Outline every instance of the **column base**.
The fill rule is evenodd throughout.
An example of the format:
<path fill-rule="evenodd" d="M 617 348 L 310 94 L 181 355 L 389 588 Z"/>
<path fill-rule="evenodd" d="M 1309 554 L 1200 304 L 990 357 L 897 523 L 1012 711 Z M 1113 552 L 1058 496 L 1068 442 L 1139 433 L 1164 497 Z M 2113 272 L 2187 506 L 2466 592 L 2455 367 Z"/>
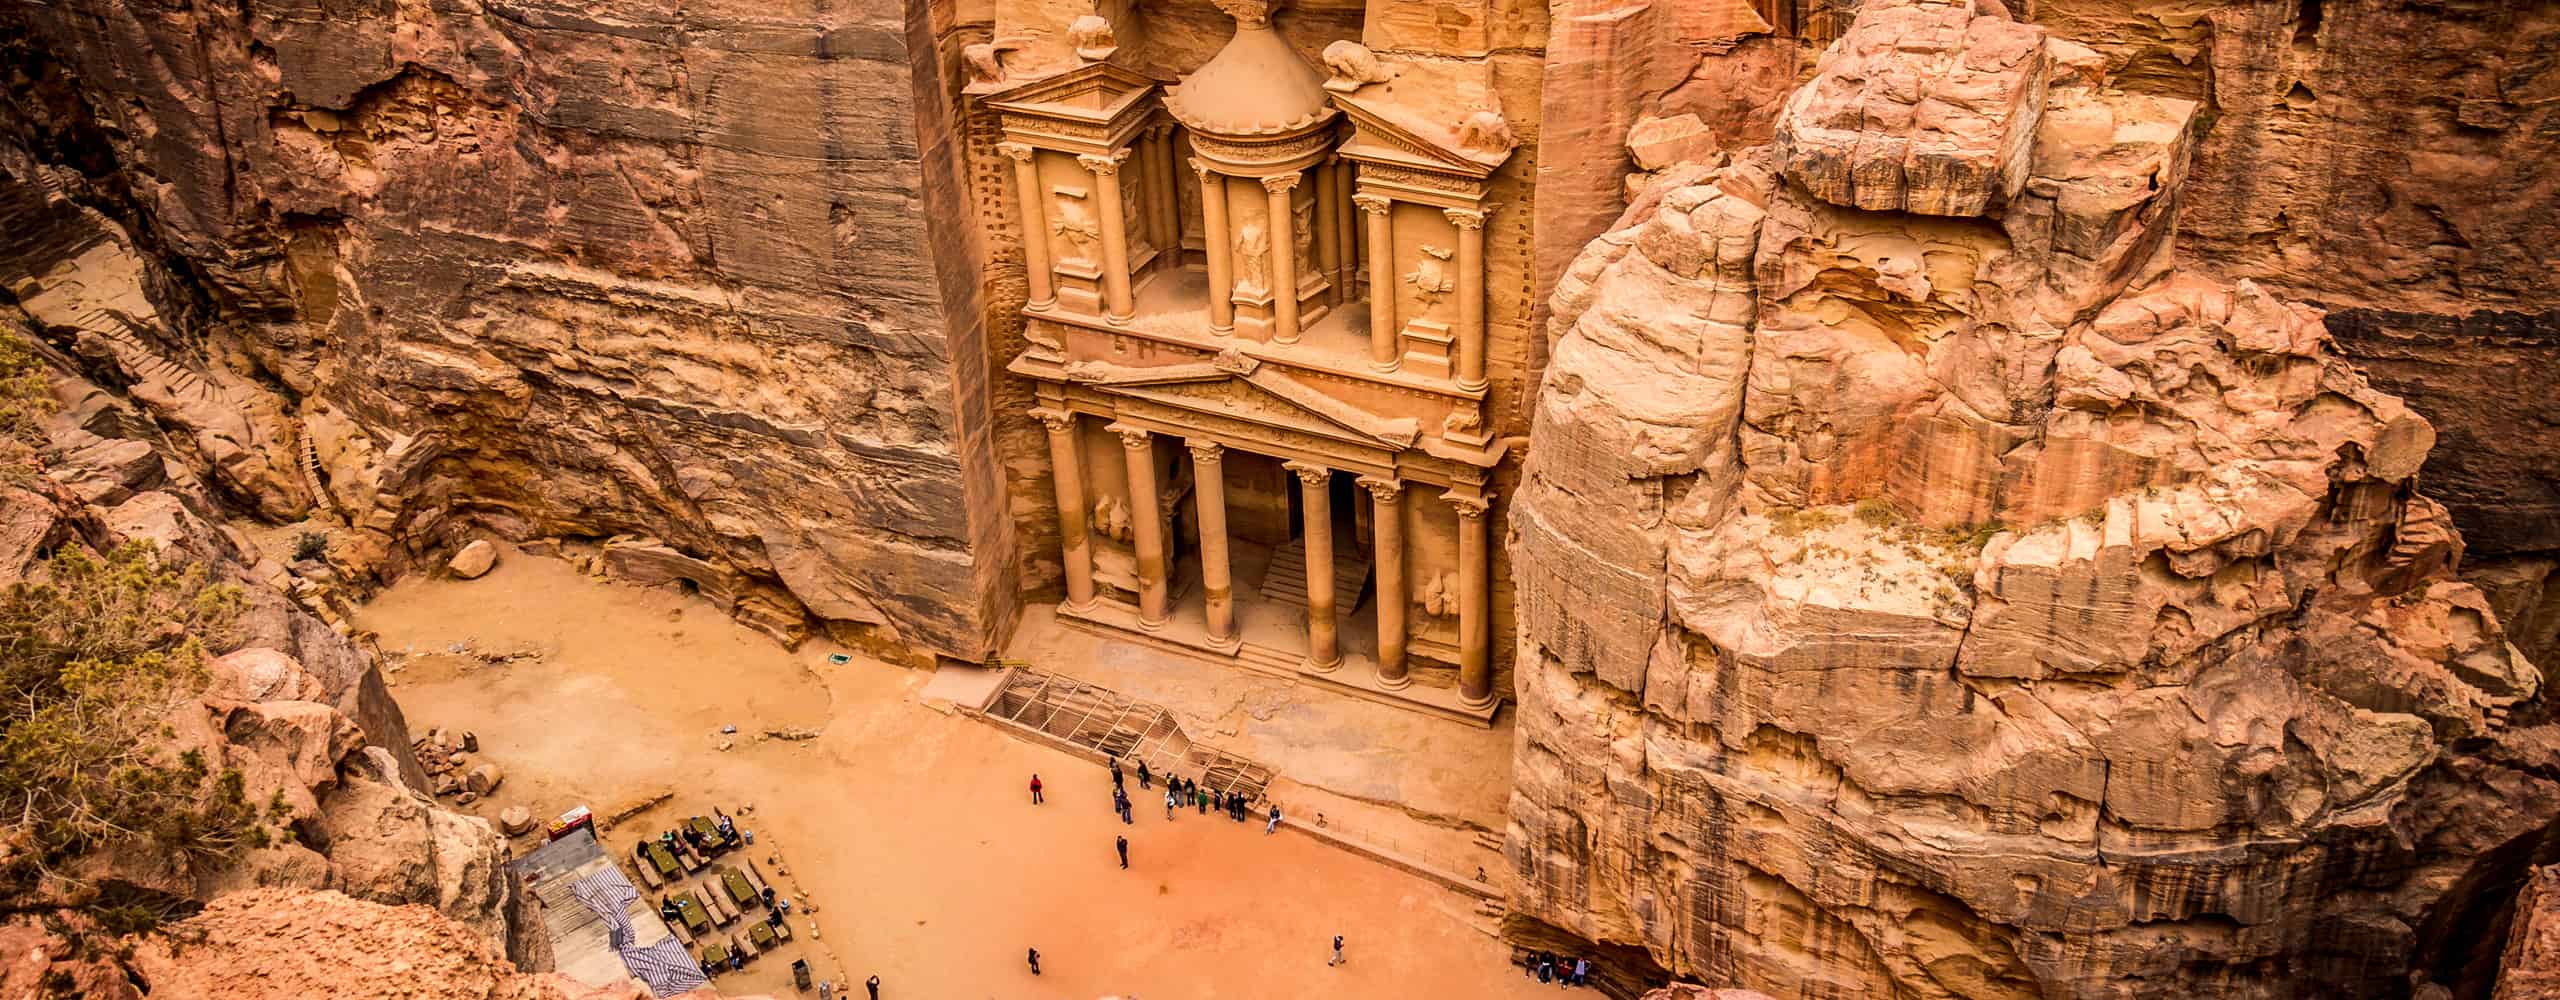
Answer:
<path fill-rule="evenodd" d="M 1461 705 L 1471 710 L 1482 710 L 1494 707 L 1498 704 L 1499 700 L 1494 694 L 1489 691 L 1481 698 L 1469 697 L 1461 690 L 1459 701 Z"/>
<path fill-rule="evenodd" d="M 1388 678 L 1382 674 L 1378 677 L 1377 684 L 1381 689 L 1389 691 L 1397 691 L 1402 690 L 1410 686 L 1412 682 L 1410 672 L 1405 675 L 1393 678 Z"/>
<path fill-rule="evenodd" d="M 1080 603 L 1069 601 L 1062 601 L 1059 606 L 1060 610 L 1065 613 L 1081 615 L 1089 615 L 1101 605 L 1102 601 L 1097 597 Z"/>
<path fill-rule="evenodd" d="M 1303 668 L 1310 672 L 1320 674 L 1329 674 L 1339 670 L 1343 662 L 1342 658 L 1338 654 L 1329 661 L 1319 661 L 1310 656 L 1303 663 Z"/>
<path fill-rule="evenodd" d="M 1391 373 L 1400 370 L 1400 360 L 1384 362 L 1372 360 L 1368 364 L 1372 370 L 1383 373 Z"/>
<path fill-rule="evenodd" d="M 1150 633 L 1160 632 L 1170 621 L 1169 616 L 1151 621 L 1142 615 L 1138 618 L 1137 625 L 1140 630 Z"/>
<path fill-rule="evenodd" d="M 1208 329 L 1213 336 L 1223 337 L 1232 336 L 1234 333 L 1234 328 L 1232 324 L 1225 326 L 1220 326 L 1213 324 Z"/>
<path fill-rule="evenodd" d="M 1481 391 L 1489 387 L 1489 380 L 1483 379 L 1478 379 L 1471 381 L 1460 379 L 1455 381 L 1458 388 L 1468 391 Z"/>
<path fill-rule="evenodd" d="M 1058 300 L 1054 296 L 1044 300 L 1028 301 L 1024 307 L 1026 311 L 1035 312 L 1049 312 L 1055 308 Z"/>
<path fill-rule="evenodd" d="M 1113 315 L 1106 310 L 1103 317 L 1106 323 L 1113 326 L 1124 326 L 1134 320 L 1135 316 L 1134 310 L 1126 315 Z"/>

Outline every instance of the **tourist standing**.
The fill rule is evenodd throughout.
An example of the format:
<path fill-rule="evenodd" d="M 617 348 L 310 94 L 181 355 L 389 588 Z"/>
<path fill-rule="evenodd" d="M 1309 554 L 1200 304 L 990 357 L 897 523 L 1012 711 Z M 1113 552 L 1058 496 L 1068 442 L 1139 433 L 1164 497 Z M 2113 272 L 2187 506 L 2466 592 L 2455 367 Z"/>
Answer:
<path fill-rule="evenodd" d="M 1176 792 L 1168 788 L 1165 795 L 1165 816 L 1168 821 L 1172 820 L 1178 805 L 1178 797 Z"/>
<path fill-rule="evenodd" d="M 1124 870 L 1129 868 L 1128 842 L 1125 836 L 1116 837 L 1115 847 L 1119 858 L 1119 867 Z"/>
<path fill-rule="evenodd" d="M 1207 794 L 1200 792 L 1195 786 L 1193 796 L 1198 813 L 1205 816 L 1208 810 L 1209 799 Z"/>
<path fill-rule="evenodd" d="M 1122 772 L 1116 755 L 1111 755 L 1108 762 L 1112 780 L 1115 790 L 1122 789 L 1124 785 Z"/>
<path fill-rule="evenodd" d="M 1578 987 L 1584 985 L 1588 974 L 1588 965 L 1587 960 L 1581 957 L 1576 957 L 1574 961 L 1571 980 L 1573 985 Z"/>
<path fill-rule="evenodd" d="M 1043 803 L 1043 783 L 1036 773 L 1031 776 L 1029 787 L 1032 802 L 1036 805 Z"/>
<path fill-rule="evenodd" d="M 1550 959 L 1542 959 L 1538 967 L 1537 973 L 1540 984 L 1546 984 L 1553 982 L 1554 962 Z"/>
<path fill-rule="evenodd" d="M 1034 946 L 1028 950 L 1027 960 L 1031 974 L 1037 976 L 1041 974 L 1040 961 L 1040 954 Z"/>
<path fill-rule="evenodd" d="M 1332 938 L 1332 957 L 1328 964 L 1332 967 L 1337 967 L 1343 964 L 1346 960 L 1344 956 L 1344 936 L 1337 935 Z"/>
<path fill-rule="evenodd" d="M 1273 833 L 1276 829 L 1277 824 L 1282 820 L 1282 814 L 1280 809 L 1275 803 L 1271 807 L 1268 814 L 1268 821 L 1266 827 L 1266 835 Z"/>
<path fill-rule="evenodd" d="M 867 979 L 866 984 L 869 1000 L 879 1000 L 880 994 L 880 978 L 876 975 L 872 975 Z"/>
<path fill-rule="evenodd" d="M 1147 763 L 1142 760 L 1137 766 L 1136 771 L 1142 789 L 1151 789 L 1151 773 Z"/>

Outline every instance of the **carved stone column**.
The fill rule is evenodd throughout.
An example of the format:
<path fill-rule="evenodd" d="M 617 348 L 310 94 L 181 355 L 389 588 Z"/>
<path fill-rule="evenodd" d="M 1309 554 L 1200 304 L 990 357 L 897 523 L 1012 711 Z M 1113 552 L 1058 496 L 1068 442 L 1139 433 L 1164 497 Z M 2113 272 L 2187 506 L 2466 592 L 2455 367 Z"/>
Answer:
<path fill-rule="evenodd" d="M 1053 483 L 1060 521 L 1061 549 L 1068 611 L 1088 611 L 1094 603 L 1093 566 L 1083 477 L 1076 431 L 1077 417 L 1071 412 L 1033 409 L 1032 413 L 1046 428 L 1053 473 Z"/>
<path fill-rule="evenodd" d="M 1357 299 L 1358 250 L 1361 240 L 1356 222 L 1353 200 L 1356 182 L 1352 162 L 1336 156 L 1331 166 L 1337 177 L 1336 186 L 1338 196 L 1333 207 L 1336 218 L 1337 269 L 1332 278 L 1342 293 L 1339 301 L 1347 302 Z"/>
<path fill-rule="evenodd" d="M 1327 301 L 1338 304 L 1347 301 L 1339 280 L 1340 264 L 1336 214 L 1333 206 L 1339 197 L 1337 174 L 1328 164 L 1320 164 L 1313 169 L 1316 181 L 1316 197 L 1313 221 L 1315 232 L 1312 242 L 1317 258 L 1315 266 L 1328 285 Z"/>
<path fill-rule="evenodd" d="M 1318 672 L 1330 672 L 1340 666 L 1335 610 L 1334 559 L 1331 534 L 1330 492 L 1331 470 L 1323 466 L 1291 461 L 1285 466 L 1300 478 L 1304 529 L 1310 668 Z"/>
<path fill-rule="evenodd" d="M 1391 202 L 1386 196 L 1363 194 L 1354 199 L 1367 218 L 1370 290 L 1371 364 L 1379 371 L 1394 371 L 1400 363 L 1392 257 Z"/>
<path fill-rule="evenodd" d="M 1222 446 L 1214 442 L 1194 441 L 1187 444 L 1193 461 L 1195 502 L 1198 515 L 1206 618 L 1211 640 L 1224 644 L 1235 636 L 1227 522 L 1222 466 Z"/>
<path fill-rule="evenodd" d="M 1376 594 L 1380 686 L 1393 690 L 1409 685 L 1406 656 L 1408 606 L 1403 523 L 1401 512 L 1401 484 L 1398 480 L 1364 477 L 1358 481 L 1374 497 L 1373 532 L 1375 542 Z"/>
<path fill-rule="evenodd" d="M 1260 179 L 1268 195 L 1268 230 L 1270 234 L 1271 290 L 1274 296 L 1274 342 L 1285 344 L 1296 343 L 1300 336 L 1297 291 L 1297 264 L 1295 250 L 1295 222 L 1291 204 L 1291 193 L 1300 181 L 1300 175 L 1292 173 Z"/>
<path fill-rule="evenodd" d="M 1456 338 L 1456 378 L 1462 388 L 1479 389 L 1485 387 L 1484 259 L 1484 233 L 1485 213 L 1479 210 L 1449 209 L 1444 213 L 1458 230 L 1459 240 L 1456 281 L 1458 320 Z"/>
<path fill-rule="evenodd" d="M 1093 154 L 1079 156 L 1078 161 L 1092 173 L 1097 186 L 1093 196 L 1097 200 L 1104 257 L 1102 268 L 1105 297 L 1105 320 L 1115 324 L 1123 323 L 1135 316 L 1131 290 L 1127 238 L 1118 170 L 1131 154 L 1128 149 L 1119 149 L 1107 155 Z"/>
<path fill-rule="evenodd" d="M 1223 176 L 1214 172 L 1201 160 L 1193 157 L 1189 163 L 1200 178 L 1204 221 L 1204 237 L 1209 285 L 1209 306 L 1210 328 L 1214 335 L 1232 334 L 1234 324 L 1232 238 L 1229 229 L 1227 190 Z"/>
<path fill-rule="evenodd" d="M 1172 134 L 1174 126 L 1159 123 L 1147 129 L 1154 166 L 1147 192 L 1155 244 L 1159 249 L 1158 262 L 1160 267 L 1178 267 L 1181 226 L 1175 188 L 1177 171 L 1174 165 Z"/>
<path fill-rule="evenodd" d="M 1035 148 L 1023 143 L 1005 142 L 998 145 L 998 150 L 1014 161 L 1022 221 L 1028 292 L 1027 308 L 1044 311 L 1055 304 L 1052 268 L 1049 252 L 1049 234 L 1043 194 L 1034 157 Z"/>
<path fill-rule="evenodd" d="M 1489 560 L 1487 513 L 1491 495 L 1471 497 L 1452 493 L 1445 496 L 1458 515 L 1459 599 L 1459 686 L 1462 702 L 1472 708 L 1485 708 L 1494 702 L 1490 653 Z"/>
<path fill-rule="evenodd" d="M 1127 468 L 1136 568 L 1140 583 L 1140 627 L 1155 630 L 1167 621 L 1167 571 L 1165 526 L 1160 507 L 1151 433 L 1145 430 L 1115 423 L 1110 429 L 1122 438 Z"/>

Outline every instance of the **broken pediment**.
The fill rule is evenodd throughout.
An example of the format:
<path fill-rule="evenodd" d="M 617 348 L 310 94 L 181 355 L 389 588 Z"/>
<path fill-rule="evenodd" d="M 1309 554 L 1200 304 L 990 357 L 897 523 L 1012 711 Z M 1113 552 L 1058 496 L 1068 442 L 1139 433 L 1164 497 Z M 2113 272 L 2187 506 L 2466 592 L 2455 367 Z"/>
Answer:
<path fill-rule="evenodd" d="M 1094 62 L 987 96 L 987 104 L 1005 114 L 1008 132 L 1023 131 L 1026 126 L 1045 132 L 1039 122 L 1059 122 L 1065 127 L 1053 130 L 1088 140 L 1103 140 L 1104 145 L 1143 124 L 1153 110 L 1149 98 L 1157 87 L 1156 81 L 1139 72 L 1108 62 Z"/>
<path fill-rule="evenodd" d="M 1224 355 L 1213 361 L 1143 368 L 1085 361 L 1067 365 L 1063 380 L 1172 406 L 1234 416 L 1365 445 L 1401 450 L 1412 447 L 1420 437 L 1420 422 L 1411 417 L 1385 417 L 1335 398 L 1315 387 L 1240 355 L 1231 360 Z"/>

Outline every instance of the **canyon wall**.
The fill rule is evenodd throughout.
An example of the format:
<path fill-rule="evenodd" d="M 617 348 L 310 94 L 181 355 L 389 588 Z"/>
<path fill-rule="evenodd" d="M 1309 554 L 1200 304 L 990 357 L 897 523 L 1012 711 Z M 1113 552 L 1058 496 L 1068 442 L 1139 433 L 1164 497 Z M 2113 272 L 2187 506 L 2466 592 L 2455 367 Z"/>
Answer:
<path fill-rule="evenodd" d="M 2560 295 L 2549 250 L 2560 215 L 2560 170 L 2545 153 L 2560 92 L 2560 6 L 2469 0 L 2199 0 L 2168 4 L 2112 0 L 2004 0 L 2006 10 L 2092 49 L 2121 89 L 2197 101 L 2200 133 L 2188 182 L 2180 258 L 2322 308 L 2340 353 L 2434 422 L 2444 444 L 2430 455 L 2424 479 L 2467 537 L 2465 575 L 2490 593 L 2522 649 L 2560 655 L 2560 589 L 2548 586 L 2560 549 L 2560 410 L 2531 374 L 2560 363 Z M 1767 141 L 1778 104 L 1814 56 L 1854 19 L 1850 0 L 1764 0 L 1752 3 L 1655 3 L 1648 0 L 1562 0 L 1554 5 L 1543 117 L 1562 148 L 1542 152 L 1537 278 L 1550 291 L 1572 258 L 1615 219 L 1621 184 L 1682 155 Z"/>
<path fill-rule="evenodd" d="M 655 539 L 680 552 L 697 584 L 745 620 L 790 641 L 815 621 L 850 637 L 964 658 L 982 655 L 1012 616 L 1010 549 L 987 414 L 974 236 L 928 220 L 953 218 L 958 180 L 938 19 L 896 3 L 398 3 L 316 4 L 286 0 L 225 6 L 80 2 L 6 7 L 18 155 L 6 182 L 107 212 L 157 271 L 158 318 L 73 315 L 50 320 L 57 340 L 112 320 L 129 363 L 220 387 L 238 417 L 216 486 L 269 521 L 314 515 L 343 523 L 334 557 L 360 582 L 395 573 L 468 533 Z"/>
<path fill-rule="evenodd" d="M 2394 996 L 2433 979 L 2460 985 L 2520 860 L 2546 846 L 2555 784 L 2539 670 L 2509 642 L 2487 594 L 2454 576 L 2463 543 L 2445 509 L 2419 490 L 2435 429 L 2348 363 L 2315 306 L 2180 254 L 2171 234 L 2201 203 L 2214 121 L 2199 101 L 2146 89 L 2142 67 L 2018 20 L 1996 3 L 1873 0 L 1776 112 L 1767 144 L 1693 154 L 1642 179 L 1633 205 L 1556 280 L 1546 377 L 1511 529 L 1520 589 L 1519 733 L 1510 842 L 1515 936 L 1589 941 L 1629 982 L 1669 973 L 1791 996 L 1993 997 Z"/>

